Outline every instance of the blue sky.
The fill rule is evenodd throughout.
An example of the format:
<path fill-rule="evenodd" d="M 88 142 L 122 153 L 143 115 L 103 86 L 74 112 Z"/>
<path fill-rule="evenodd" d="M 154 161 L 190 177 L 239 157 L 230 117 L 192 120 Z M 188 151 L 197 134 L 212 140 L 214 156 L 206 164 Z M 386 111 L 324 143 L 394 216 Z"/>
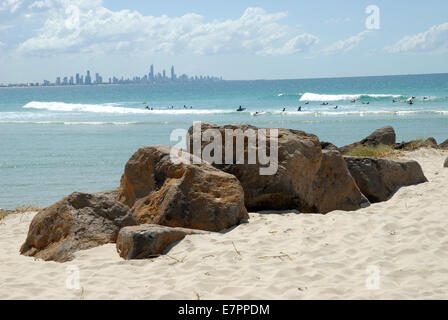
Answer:
<path fill-rule="evenodd" d="M 448 2 L 444 0 L 412 1 L 364 1 L 360 0 L 330 1 L 210 1 L 200 0 L 184 1 L 54 0 L 0 0 L 0 83 L 49 80 L 87 70 L 101 73 L 103 77 L 143 75 L 148 72 L 150 63 L 154 63 L 158 72 L 175 64 L 177 73 L 217 75 L 229 79 L 278 79 L 448 72 Z M 366 14 L 366 8 L 371 5 L 378 7 L 379 29 L 366 28 L 366 19 L 373 14 Z"/>

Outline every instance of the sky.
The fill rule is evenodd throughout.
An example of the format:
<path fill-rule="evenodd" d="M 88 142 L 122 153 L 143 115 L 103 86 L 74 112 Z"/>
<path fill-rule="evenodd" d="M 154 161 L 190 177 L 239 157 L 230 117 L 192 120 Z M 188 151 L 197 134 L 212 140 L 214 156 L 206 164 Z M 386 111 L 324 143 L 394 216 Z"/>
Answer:
<path fill-rule="evenodd" d="M 254 1 L 166 0 L 162 1 L 132 0 L 0 0 L 0 83 L 39 82 L 90 71 L 100 73 L 105 80 L 112 76 L 123 77 L 143 76 L 148 73 L 150 64 L 154 64 L 156 73 L 175 65 L 177 74 L 221 76 L 229 80 L 264 79 L 286 79 L 432 73 L 448 72 L 448 0 L 411 1 L 391 0 L 326 0 L 304 1 L 298 0 Z"/>

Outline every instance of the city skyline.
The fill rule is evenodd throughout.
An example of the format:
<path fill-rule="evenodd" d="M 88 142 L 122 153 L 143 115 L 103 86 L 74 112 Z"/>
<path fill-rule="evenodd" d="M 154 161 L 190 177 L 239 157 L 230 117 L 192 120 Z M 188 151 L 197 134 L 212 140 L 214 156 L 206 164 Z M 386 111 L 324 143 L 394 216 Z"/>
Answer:
<path fill-rule="evenodd" d="M 115 76 L 110 76 L 106 82 L 100 74 L 97 71 L 93 79 L 90 70 L 86 70 L 85 75 L 77 72 L 75 75 L 61 76 L 57 76 L 54 82 L 46 79 L 40 82 L 7 83 L 0 83 L 0 87 L 14 87 L 18 86 L 22 87 L 45 86 L 62 86 L 85 85 L 97 85 L 120 84 L 137 84 L 142 83 L 146 84 L 179 82 L 198 81 L 223 81 L 222 77 L 198 75 L 190 76 L 184 73 L 179 76 L 175 73 L 175 69 L 174 65 L 171 66 L 169 75 L 167 74 L 166 69 L 162 69 L 161 72 L 156 72 L 153 64 L 150 65 L 148 73 L 141 76 L 134 76 L 131 78 L 122 76 L 119 78 Z"/>

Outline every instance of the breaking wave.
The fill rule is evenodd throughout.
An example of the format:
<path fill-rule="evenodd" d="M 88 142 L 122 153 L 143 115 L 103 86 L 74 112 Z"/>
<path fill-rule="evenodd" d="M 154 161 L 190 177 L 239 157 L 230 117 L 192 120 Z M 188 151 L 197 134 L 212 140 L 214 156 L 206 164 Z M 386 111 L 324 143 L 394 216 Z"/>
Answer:
<path fill-rule="evenodd" d="M 356 99 L 356 100 L 364 98 L 371 98 L 375 99 L 388 98 L 408 98 L 402 95 L 382 94 L 324 94 L 308 93 L 304 93 L 300 99 L 300 101 L 311 101 L 309 102 L 318 101 L 347 101 Z"/>
<path fill-rule="evenodd" d="M 28 109 L 34 109 L 61 112 L 84 112 L 97 113 L 120 114 L 170 114 L 174 115 L 195 114 L 210 114 L 231 113 L 231 110 L 215 110 L 193 109 L 162 109 L 150 110 L 118 106 L 115 104 L 75 104 L 59 102 L 41 102 L 33 101 L 26 104 L 23 108 Z"/>

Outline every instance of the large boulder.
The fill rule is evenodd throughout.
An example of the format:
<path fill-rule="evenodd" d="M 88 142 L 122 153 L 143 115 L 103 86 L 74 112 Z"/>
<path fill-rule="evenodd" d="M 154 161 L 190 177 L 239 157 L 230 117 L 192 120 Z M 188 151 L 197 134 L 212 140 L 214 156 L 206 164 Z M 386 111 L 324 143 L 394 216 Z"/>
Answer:
<path fill-rule="evenodd" d="M 202 122 L 200 130 L 203 134 L 214 133 L 208 129 L 215 129 L 216 137 L 222 139 L 222 151 L 215 150 L 222 153 L 222 159 L 212 162 L 214 166 L 237 177 L 244 188 L 245 202 L 247 208 L 251 210 L 290 210 L 295 209 L 304 213 L 326 213 L 336 210 L 353 211 L 369 205 L 368 201 L 359 190 L 349 172 L 341 154 L 337 151 L 327 150 L 323 151 L 318 138 L 314 135 L 296 130 L 278 129 L 278 157 L 274 158 L 274 149 L 270 142 L 272 128 L 264 132 L 251 125 L 232 125 L 218 126 Z M 237 138 L 226 135 L 231 130 L 242 130 L 239 132 L 248 134 L 251 130 L 259 134 L 256 146 L 251 148 L 247 140 L 240 139 L 241 152 L 238 156 L 244 155 L 244 164 L 237 164 Z M 266 150 L 265 154 L 270 156 L 271 164 L 261 165 L 259 154 L 262 148 L 259 137 L 266 137 Z M 189 151 L 196 154 L 193 141 L 193 126 L 189 131 L 188 140 Z M 261 174 L 261 169 L 277 165 L 277 170 L 271 174 Z M 227 142 L 233 144 L 233 152 L 227 158 L 225 146 Z M 210 142 L 203 142 L 199 145 L 200 151 L 208 150 Z M 254 163 L 249 163 L 248 159 L 253 150 L 256 154 Z"/>
<path fill-rule="evenodd" d="M 446 150 L 448 150 L 448 139 L 446 140 L 439 145 L 439 148 Z"/>
<path fill-rule="evenodd" d="M 140 224 L 157 224 L 172 227 L 180 227 L 210 231 L 220 231 L 231 227 L 249 218 L 244 203 L 244 191 L 236 177 L 219 170 L 207 163 L 188 154 L 188 163 L 177 161 L 172 157 L 172 153 L 177 154 L 180 150 L 165 146 L 151 146 L 140 148 L 127 162 L 118 192 L 117 199 L 129 207 Z M 199 164 L 194 164 L 195 160 Z"/>
<path fill-rule="evenodd" d="M 362 193 L 368 198 L 371 203 L 386 201 L 396 192 L 399 187 L 414 185 L 426 182 L 428 181 L 424 175 L 421 167 L 418 162 L 405 160 L 396 161 L 384 159 L 357 157 L 344 157 L 350 171 Z"/>
<path fill-rule="evenodd" d="M 120 203 L 106 194 L 96 194 L 74 193 L 47 208 L 39 212 L 32 220 L 26 240 L 20 250 L 21 254 L 45 260 L 51 260 L 59 262 L 64 262 L 72 259 L 74 252 L 95 247 L 103 244 L 115 242 L 119 231 L 122 227 L 136 225 L 136 221 L 128 207 Z"/>
<path fill-rule="evenodd" d="M 352 149 L 361 146 L 367 146 L 376 147 L 380 145 L 393 146 L 396 142 L 396 134 L 392 126 L 387 126 L 374 131 L 372 134 L 360 141 L 338 149 L 343 153 L 347 153 Z"/>
<path fill-rule="evenodd" d="M 146 259 L 156 257 L 164 253 L 175 243 L 183 239 L 186 235 L 207 234 L 210 232 L 183 228 L 173 228 L 159 225 L 149 224 L 145 224 L 146 225 L 133 226 L 122 228 L 119 233 L 116 244 L 117 251 L 121 257 L 127 260 L 134 259 Z"/>

